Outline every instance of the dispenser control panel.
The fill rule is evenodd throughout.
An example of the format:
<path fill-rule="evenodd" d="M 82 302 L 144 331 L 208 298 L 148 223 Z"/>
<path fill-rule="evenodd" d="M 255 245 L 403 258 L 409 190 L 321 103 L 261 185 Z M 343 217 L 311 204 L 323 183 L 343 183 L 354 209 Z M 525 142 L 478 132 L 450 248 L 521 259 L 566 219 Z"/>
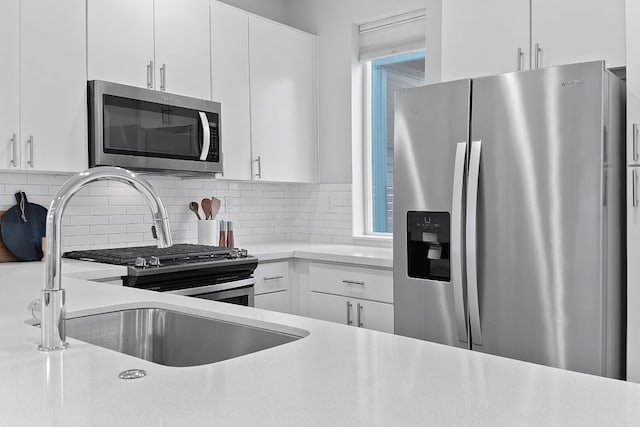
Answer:
<path fill-rule="evenodd" d="M 444 281 L 450 281 L 450 212 L 420 211 L 408 211 L 407 216 L 407 237 L 408 273 L 410 277 Z"/>

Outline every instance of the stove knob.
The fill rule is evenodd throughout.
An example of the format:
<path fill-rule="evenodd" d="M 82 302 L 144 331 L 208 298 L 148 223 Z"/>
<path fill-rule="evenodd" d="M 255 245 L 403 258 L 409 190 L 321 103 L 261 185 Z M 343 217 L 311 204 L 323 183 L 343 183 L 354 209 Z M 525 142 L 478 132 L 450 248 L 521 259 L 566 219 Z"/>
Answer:
<path fill-rule="evenodd" d="M 239 256 L 244 258 L 248 257 L 248 250 L 246 249 L 240 249 L 239 252 Z"/>
<path fill-rule="evenodd" d="M 150 260 L 149 261 L 149 265 L 154 267 L 158 267 L 161 265 L 160 260 L 159 258 L 155 256 L 151 256 Z"/>
<path fill-rule="evenodd" d="M 229 258 L 233 259 L 238 258 L 238 251 L 234 249 L 234 250 L 229 251 Z"/>
<path fill-rule="evenodd" d="M 135 261 L 135 266 L 143 268 L 147 266 L 147 262 L 144 258 L 140 257 L 137 257 Z"/>

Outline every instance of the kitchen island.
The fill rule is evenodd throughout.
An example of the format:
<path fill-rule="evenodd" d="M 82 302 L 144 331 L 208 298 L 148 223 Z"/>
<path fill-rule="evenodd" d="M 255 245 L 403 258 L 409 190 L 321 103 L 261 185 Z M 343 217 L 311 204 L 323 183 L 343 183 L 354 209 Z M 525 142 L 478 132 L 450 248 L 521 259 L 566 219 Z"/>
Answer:
<path fill-rule="evenodd" d="M 262 351 L 209 365 L 181 368 L 163 366 L 68 338 L 70 347 L 62 352 L 43 353 L 36 350 L 40 331 L 24 322 L 31 317 L 26 305 L 39 295 L 44 275 L 44 263 L 20 263 L 0 265 L 0 379 L 0 426 L 52 426 L 295 426 L 512 425 L 640 425 L 640 385 L 555 369 L 368 330 L 279 313 L 98 283 L 92 280 L 124 273 L 117 267 L 64 260 L 63 285 L 67 292 L 67 317 L 124 308 L 161 307 L 254 324 L 265 322 L 307 331 L 309 335 L 297 341 Z M 148 376 L 135 380 L 120 380 L 117 374 L 131 368 L 146 369 Z"/>

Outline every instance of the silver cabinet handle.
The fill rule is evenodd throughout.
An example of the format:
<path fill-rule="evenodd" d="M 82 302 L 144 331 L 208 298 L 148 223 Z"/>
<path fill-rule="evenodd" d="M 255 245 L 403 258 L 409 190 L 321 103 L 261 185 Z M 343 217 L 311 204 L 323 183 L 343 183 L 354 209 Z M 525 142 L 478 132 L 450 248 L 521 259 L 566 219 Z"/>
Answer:
<path fill-rule="evenodd" d="M 466 158 L 467 146 L 466 142 L 461 142 L 457 144 L 454 167 L 453 184 L 453 200 L 451 212 L 451 257 L 450 261 L 451 265 L 451 281 L 453 288 L 454 304 L 457 328 L 458 340 L 462 342 L 468 342 L 467 320 L 467 316 L 465 300 L 465 282 L 463 274 L 463 264 L 464 260 L 463 253 L 463 209 L 465 164 Z"/>
<path fill-rule="evenodd" d="M 147 66 L 147 88 L 152 89 L 153 87 L 153 60 L 151 60 Z"/>
<path fill-rule="evenodd" d="M 535 46 L 535 69 L 538 69 L 540 66 L 540 54 L 542 50 L 539 45 L 539 43 L 536 43 Z"/>
<path fill-rule="evenodd" d="M 261 178 L 261 156 L 259 156 L 253 161 L 256 163 L 257 163 L 257 172 L 255 175 L 256 178 Z"/>
<path fill-rule="evenodd" d="M 351 311 L 352 303 L 349 301 L 346 302 L 347 314 L 347 325 L 352 325 L 353 323 L 351 319 Z"/>
<path fill-rule="evenodd" d="M 10 161 L 10 165 L 11 163 L 12 167 L 17 167 L 17 138 L 16 134 L 13 134 L 11 139 L 12 147 L 12 158 Z"/>
<path fill-rule="evenodd" d="M 284 278 L 284 276 L 282 275 L 276 275 L 278 276 L 264 277 L 263 280 L 265 281 L 269 281 L 276 280 Z"/>
<path fill-rule="evenodd" d="M 633 147 L 632 145 L 633 151 L 633 160 L 636 161 L 639 159 L 638 146 L 638 123 L 633 123 L 632 130 L 632 135 Z"/>
<path fill-rule="evenodd" d="M 162 66 L 160 69 L 160 90 L 162 91 L 166 91 L 166 64 L 162 64 Z"/>
<path fill-rule="evenodd" d="M 362 320 L 363 307 L 359 302 L 357 305 L 357 326 L 360 327 L 364 327 L 364 323 Z"/>
<path fill-rule="evenodd" d="M 342 280 L 342 283 L 350 285 L 355 285 L 364 286 L 366 282 L 362 281 L 344 280 Z"/>
<path fill-rule="evenodd" d="M 523 66 L 522 62 L 524 55 L 522 48 L 518 48 L 517 51 L 517 71 L 521 71 L 523 70 Z"/>
<path fill-rule="evenodd" d="M 632 206 L 637 208 L 638 204 L 638 172 L 636 168 L 635 167 L 632 171 Z"/>
<path fill-rule="evenodd" d="M 471 329 L 471 337 L 473 344 L 482 345 L 482 338 L 480 320 L 478 286 L 477 261 L 477 208 L 480 164 L 481 150 L 482 145 L 481 141 L 473 141 L 471 147 L 469 165 L 467 193 L 466 208 L 466 264 L 469 308 Z"/>
<path fill-rule="evenodd" d="M 29 156 L 28 165 L 32 168 L 34 168 L 34 138 L 31 134 L 27 142 L 29 145 Z"/>

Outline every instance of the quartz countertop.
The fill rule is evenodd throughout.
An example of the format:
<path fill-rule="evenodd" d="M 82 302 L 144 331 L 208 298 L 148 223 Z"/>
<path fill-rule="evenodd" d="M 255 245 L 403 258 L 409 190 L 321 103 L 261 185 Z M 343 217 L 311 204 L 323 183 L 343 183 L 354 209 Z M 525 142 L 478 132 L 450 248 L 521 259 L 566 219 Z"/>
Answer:
<path fill-rule="evenodd" d="M 261 262 L 295 258 L 318 261 L 353 264 L 389 269 L 393 268 L 393 252 L 392 248 L 375 247 L 358 245 L 347 245 L 321 244 L 301 242 L 276 242 L 272 243 L 256 243 L 244 245 L 251 255 L 256 256 Z"/>
<path fill-rule="evenodd" d="M 0 426 L 51 426 L 343 426 L 485 425 L 490 426 L 541 425 L 581 426 L 594 425 L 640 425 L 640 385 L 555 369 L 374 331 L 289 315 L 216 302 L 103 284 L 78 278 L 79 273 L 93 279 L 113 276 L 115 267 L 89 263 L 77 264 L 64 261 L 62 282 L 67 291 L 67 317 L 125 307 L 165 307 L 225 319 L 253 323 L 267 322 L 308 331 L 309 335 L 295 342 L 218 363 L 184 368 L 166 367 L 71 339 L 66 351 L 43 353 L 36 350 L 40 330 L 24 323 L 30 316 L 26 309 L 28 302 L 39 296 L 44 272 L 43 263 L 11 263 L 0 265 L 0 379 Z M 145 369 L 149 374 L 140 380 L 119 380 L 118 372 L 133 368 Z"/>

